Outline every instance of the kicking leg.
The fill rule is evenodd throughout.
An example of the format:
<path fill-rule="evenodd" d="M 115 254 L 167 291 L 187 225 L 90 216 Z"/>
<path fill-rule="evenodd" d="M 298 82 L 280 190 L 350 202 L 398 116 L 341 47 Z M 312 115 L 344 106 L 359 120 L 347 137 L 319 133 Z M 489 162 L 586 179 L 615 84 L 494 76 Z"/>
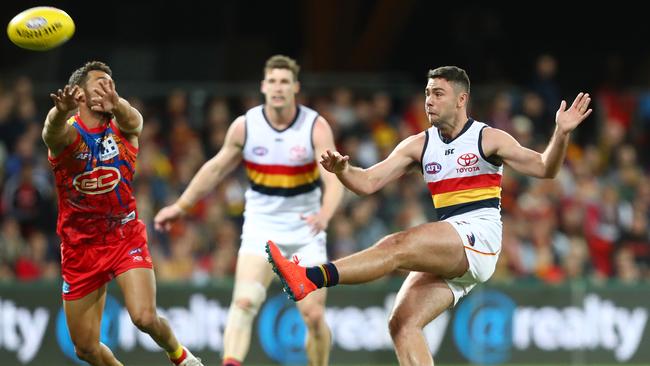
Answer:
<path fill-rule="evenodd" d="M 76 354 L 80 359 L 85 361 L 94 366 L 123 366 L 115 357 L 107 346 L 101 343 L 99 339 L 101 322 L 106 296 L 106 285 L 103 286 L 80 299 L 65 301 L 63 303 L 67 323 L 72 341 L 74 345 Z"/>
<path fill-rule="evenodd" d="M 297 302 L 317 288 L 323 286 L 332 286 L 338 284 L 355 284 L 369 282 L 382 277 L 398 269 L 430 273 L 443 278 L 453 278 L 461 276 L 469 269 L 469 263 L 460 236 L 450 224 L 444 221 L 425 224 L 400 232 L 385 237 L 370 248 L 327 264 L 311 268 L 302 267 L 284 258 L 275 244 L 271 242 L 267 243 L 268 258 L 274 270 L 279 276 L 288 295 Z"/>
<path fill-rule="evenodd" d="M 394 307 L 389 320 L 389 329 L 394 344 L 397 357 L 400 365 L 433 365 L 433 360 L 422 329 L 453 304 L 454 300 L 453 294 L 445 281 L 429 273 L 411 272 L 401 287 L 396 298 Z"/>
<path fill-rule="evenodd" d="M 234 290 L 224 335 L 224 353 L 223 365 L 241 365 L 249 350 L 253 321 L 266 297 L 266 291 L 273 277 L 272 272 L 263 256 L 252 254 L 239 254 L 237 261 Z"/>
<path fill-rule="evenodd" d="M 325 311 L 326 289 L 322 289 L 317 291 L 303 301 L 296 304 L 305 322 L 308 331 L 306 345 L 306 351 L 310 366 L 323 366 L 328 365 L 330 348 L 331 348 L 331 336 L 329 328 L 325 320 Z"/>
<path fill-rule="evenodd" d="M 353 284 L 369 282 L 380 278 L 398 269 L 431 273 L 443 278 L 453 278 L 463 275 L 467 270 L 469 266 L 462 242 L 456 230 L 448 222 L 427 223 L 410 229 L 386 236 L 373 246 L 363 251 L 356 253 L 333 262 L 339 272 L 339 284 Z"/>

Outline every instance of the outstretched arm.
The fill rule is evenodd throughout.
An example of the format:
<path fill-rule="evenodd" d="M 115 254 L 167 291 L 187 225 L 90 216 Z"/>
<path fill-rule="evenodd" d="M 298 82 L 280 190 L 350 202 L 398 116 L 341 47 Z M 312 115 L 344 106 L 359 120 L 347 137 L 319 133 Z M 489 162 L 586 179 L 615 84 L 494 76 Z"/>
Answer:
<path fill-rule="evenodd" d="M 351 166 L 348 162 L 349 156 L 342 156 L 339 152 L 327 150 L 321 157 L 321 165 L 328 171 L 336 174 L 339 180 L 349 189 L 359 195 L 364 195 L 371 194 L 379 190 L 392 181 L 400 177 L 409 170 L 414 163 L 418 163 L 424 146 L 425 134 L 423 131 L 422 133 L 408 137 L 400 143 L 386 159 L 366 169 Z"/>
<path fill-rule="evenodd" d="M 495 155 L 515 170 L 523 174 L 540 178 L 552 178 L 557 175 L 565 156 L 571 132 L 592 113 L 592 109 L 588 109 L 591 99 L 588 93 L 579 93 L 570 107 L 566 110 L 566 102 L 562 101 L 556 115 L 556 128 L 546 149 L 541 154 L 530 149 L 523 147 L 510 135 L 504 131 L 492 128 L 486 128 L 483 132 L 483 150 L 487 156 Z"/>
<path fill-rule="evenodd" d="M 115 117 L 115 121 L 120 131 L 128 135 L 139 136 L 142 130 L 143 124 L 143 118 L 138 110 L 131 106 L 129 102 L 117 94 L 113 80 L 109 79 L 104 79 L 99 81 L 99 87 L 93 90 L 98 96 L 92 98 L 91 110 L 95 111 L 112 113 Z"/>
<path fill-rule="evenodd" d="M 241 160 L 242 156 L 242 151 L 245 135 L 245 117 L 242 116 L 237 118 L 229 128 L 222 148 L 214 157 L 205 163 L 203 165 L 192 179 L 190 183 L 178 200 L 174 203 L 161 209 L 156 215 L 154 219 L 155 229 L 163 231 L 168 231 L 171 227 L 171 223 L 177 219 L 185 215 L 192 206 L 223 180 L 223 178 L 233 170 Z"/>
<path fill-rule="evenodd" d="M 42 132 L 42 138 L 49 150 L 52 156 L 56 156 L 68 145 L 73 142 L 76 134 L 75 130 L 69 126 L 66 122 L 70 114 L 77 109 L 78 105 L 76 98 L 77 94 L 81 92 L 78 86 L 72 86 L 66 85 L 63 90 L 59 89 L 56 93 L 49 94 L 55 105 L 49 112 L 46 118 Z"/>

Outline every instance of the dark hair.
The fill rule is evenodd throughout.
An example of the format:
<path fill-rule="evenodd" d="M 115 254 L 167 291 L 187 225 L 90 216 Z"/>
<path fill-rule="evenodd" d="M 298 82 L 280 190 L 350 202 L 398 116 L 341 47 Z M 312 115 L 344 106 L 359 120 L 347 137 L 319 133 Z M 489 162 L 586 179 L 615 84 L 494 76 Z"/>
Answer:
<path fill-rule="evenodd" d="M 110 76 L 112 76 L 112 71 L 108 65 L 100 61 L 89 61 L 83 66 L 74 71 L 70 77 L 67 85 L 73 86 L 77 85 L 82 87 L 84 83 L 85 84 L 89 71 L 100 71 L 104 72 Z"/>
<path fill-rule="evenodd" d="M 470 81 L 468 76 L 464 69 L 454 66 L 443 66 L 435 69 L 429 70 L 428 74 L 428 78 L 440 78 L 444 79 L 461 87 L 463 91 L 469 94 L 470 92 Z"/>
<path fill-rule="evenodd" d="M 298 81 L 298 76 L 300 69 L 300 67 L 295 60 L 287 56 L 281 55 L 274 55 L 268 59 L 265 65 L 264 72 L 266 72 L 272 69 L 286 69 L 291 71 L 294 77 L 294 81 Z"/>

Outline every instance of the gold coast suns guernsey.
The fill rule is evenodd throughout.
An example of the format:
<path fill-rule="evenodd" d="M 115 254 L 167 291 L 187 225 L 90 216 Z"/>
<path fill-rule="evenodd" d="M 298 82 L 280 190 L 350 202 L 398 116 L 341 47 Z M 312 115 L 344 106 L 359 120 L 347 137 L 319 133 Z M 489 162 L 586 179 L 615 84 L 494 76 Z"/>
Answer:
<path fill-rule="evenodd" d="M 110 244 L 120 240 L 145 242 L 146 238 L 145 224 L 138 219 L 135 198 L 133 194 L 133 180 L 138 149 L 128 141 L 113 121 L 96 128 L 88 128 L 78 114 L 69 119 L 68 123 L 77 130 L 77 136 L 74 142 L 68 146 L 56 157 L 48 157 L 55 176 L 59 208 L 57 232 L 66 245 L 94 244 Z"/>
<path fill-rule="evenodd" d="M 246 135 L 243 151 L 243 156 L 246 172 L 250 185 L 246 193 L 244 236 L 248 232 L 266 230 L 265 235 L 276 234 L 272 237 L 280 242 L 302 241 L 301 237 L 306 235 L 305 240 L 309 240 L 309 229 L 300 216 L 319 212 L 321 199 L 320 174 L 313 147 L 312 132 L 318 113 L 310 108 L 298 106 L 295 118 L 287 128 L 279 131 L 270 124 L 261 105 L 251 109 L 245 114 Z"/>
<path fill-rule="evenodd" d="M 437 128 L 432 127 L 425 131 L 426 137 L 422 157 L 422 167 L 424 179 L 432 196 L 433 204 L 440 220 L 463 214 L 470 215 L 479 214 L 483 216 L 491 216 L 495 219 L 500 220 L 501 181 L 503 168 L 501 164 L 496 165 L 488 160 L 482 149 L 482 131 L 487 125 L 483 123 L 469 119 L 461 132 L 454 140 L 444 141 Z"/>

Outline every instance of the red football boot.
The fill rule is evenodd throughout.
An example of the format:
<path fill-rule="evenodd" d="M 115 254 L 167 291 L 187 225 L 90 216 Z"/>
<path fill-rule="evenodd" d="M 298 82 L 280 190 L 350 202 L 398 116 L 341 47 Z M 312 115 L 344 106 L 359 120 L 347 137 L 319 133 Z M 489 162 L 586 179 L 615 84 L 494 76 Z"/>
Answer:
<path fill-rule="evenodd" d="M 279 249 L 273 242 L 269 240 L 266 245 L 266 249 L 268 260 L 272 265 L 274 272 L 279 276 L 285 291 L 289 296 L 289 298 L 295 301 L 299 301 L 317 288 L 306 275 L 306 268 L 298 265 L 298 260 L 295 256 L 293 261 L 287 260 L 281 253 Z"/>

